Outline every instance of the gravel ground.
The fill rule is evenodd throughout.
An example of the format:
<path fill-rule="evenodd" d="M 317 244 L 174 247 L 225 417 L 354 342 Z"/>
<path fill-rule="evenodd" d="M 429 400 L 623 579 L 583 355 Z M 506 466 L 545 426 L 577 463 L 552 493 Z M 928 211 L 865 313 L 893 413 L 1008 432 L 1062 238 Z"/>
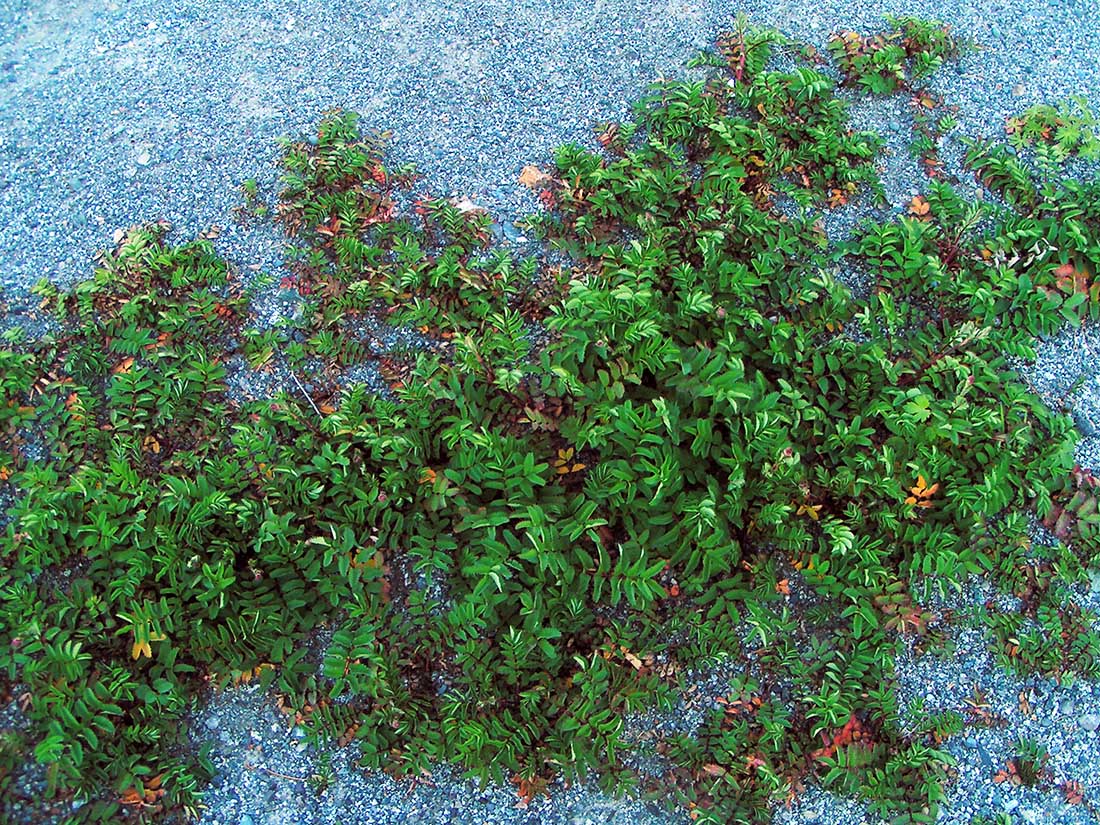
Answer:
<path fill-rule="evenodd" d="M 388 823 L 507 825 L 653 825 L 672 821 L 661 810 L 633 801 L 606 797 L 591 785 L 551 786 L 550 797 L 538 797 L 528 807 L 520 807 L 513 787 L 491 785 L 482 791 L 473 781 L 464 781 L 454 772 L 440 768 L 422 782 L 396 782 L 383 774 L 366 774 L 352 765 L 357 747 L 320 751 L 306 741 L 303 729 L 293 727 L 256 689 L 242 688 L 219 695 L 196 720 L 197 731 L 217 744 L 213 759 L 219 770 L 212 793 L 213 803 L 202 821 L 205 825 L 276 825 L 382 825 Z"/>
<path fill-rule="evenodd" d="M 547 161 L 551 148 L 568 140 L 590 141 L 592 121 L 621 118 L 649 80 L 673 74 L 739 12 L 820 47 L 836 28 L 878 29 L 884 13 L 940 18 L 984 47 L 936 75 L 931 88 L 959 108 L 960 127 L 943 141 L 946 160 L 959 158 L 958 135 L 996 134 L 1007 116 L 1031 104 L 1082 92 L 1100 110 L 1100 0 L 992 0 L 689 2 L 503 0 L 351 3 L 346 0 L 157 3 L 0 0 L 0 289 L 12 324 L 33 304 L 26 291 L 41 276 L 67 284 L 89 275 L 91 255 L 121 226 L 166 217 L 187 238 L 215 224 L 225 228 L 215 246 L 244 273 L 280 273 L 280 237 L 268 226 L 239 227 L 231 218 L 241 180 L 255 178 L 269 191 L 274 187 L 275 136 L 309 134 L 324 109 L 337 105 L 361 111 L 367 124 L 393 130 L 393 161 L 416 163 L 432 193 L 466 196 L 498 215 L 506 241 L 519 243 L 510 223 L 535 205 L 516 179 L 523 164 Z M 686 821 L 633 802 L 608 799 L 589 786 L 559 787 L 521 811 L 511 787 L 479 789 L 444 770 L 415 787 L 355 771 L 346 752 L 323 753 L 299 739 L 266 698 L 248 688 L 218 694 L 192 721 L 196 739 L 212 741 L 217 771 L 203 823 L 234 825 L 281 823 L 638 823 Z M 898 664 L 902 704 L 919 695 L 928 709 L 959 708 L 975 684 L 1012 724 L 1007 729 L 968 730 L 946 746 L 959 760 L 959 778 L 942 821 L 964 825 L 976 814 L 1006 814 L 1005 822 L 1098 822 L 1100 762 L 1100 688 L 1092 683 L 1060 688 L 1046 680 L 1008 678 L 994 665 L 977 630 L 963 623 L 950 631 L 959 654 L 949 659 L 909 655 Z M 1051 404 L 1067 404 L 1085 436 L 1078 456 L 1087 466 L 1100 467 L 1100 346 L 1096 331 L 1069 331 L 1048 342 L 1026 377 Z M 909 152 L 911 120 L 905 98 L 857 104 L 853 114 L 860 125 L 882 131 L 890 146 L 883 177 L 893 208 L 900 209 L 924 183 Z M 1048 745 L 1054 777 L 1081 779 L 1092 807 L 1063 805 L 1057 791 L 1039 792 L 990 782 L 1022 732 Z M 787 824 L 872 822 L 862 806 L 811 788 L 775 821 Z M 287 294 L 271 288 L 258 300 L 258 316 L 268 323 L 290 311 Z M 829 235 L 843 236 L 861 213 L 853 208 L 829 216 Z M 670 730 L 697 716 L 689 698 L 675 715 L 653 723 Z M 980 603 L 987 595 L 975 584 L 959 605 Z M 310 777 L 326 775 L 331 764 L 332 781 L 320 794 Z M 1020 693 L 1029 696 L 1030 712 L 1020 710 Z M 1100 579 L 1087 599 L 1099 604 Z"/>

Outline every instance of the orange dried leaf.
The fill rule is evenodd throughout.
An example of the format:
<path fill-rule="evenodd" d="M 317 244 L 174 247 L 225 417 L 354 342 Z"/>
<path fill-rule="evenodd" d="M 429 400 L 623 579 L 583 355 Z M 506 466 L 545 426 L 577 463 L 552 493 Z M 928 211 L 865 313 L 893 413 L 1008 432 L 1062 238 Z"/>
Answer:
<path fill-rule="evenodd" d="M 143 801 L 142 797 L 135 789 L 131 788 L 122 793 L 119 798 L 119 803 L 123 805 L 140 805 Z"/>
<path fill-rule="evenodd" d="M 547 185 L 554 181 L 553 177 L 543 172 L 533 165 L 525 165 L 522 170 L 518 180 L 519 184 L 531 189 Z"/>
<path fill-rule="evenodd" d="M 128 357 L 124 359 L 112 369 L 112 374 L 121 374 L 129 372 L 134 362 L 134 357 Z"/>
<path fill-rule="evenodd" d="M 930 211 L 930 205 L 924 197 L 918 195 L 911 200 L 908 211 L 911 216 L 922 217 L 929 215 Z"/>

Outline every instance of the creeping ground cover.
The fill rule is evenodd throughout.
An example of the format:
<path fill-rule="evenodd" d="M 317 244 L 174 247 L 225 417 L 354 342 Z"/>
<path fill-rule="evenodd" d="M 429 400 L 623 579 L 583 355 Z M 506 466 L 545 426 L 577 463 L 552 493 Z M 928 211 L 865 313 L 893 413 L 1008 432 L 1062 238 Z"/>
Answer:
<path fill-rule="evenodd" d="M 927 190 L 897 216 L 866 222 L 840 244 L 824 234 L 824 211 L 881 200 L 875 133 L 853 131 L 824 57 L 742 21 L 695 62 L 700 78 L 657 83 L 628 122 L 600 125 L 598 149 L 563 145 L 549 165 L 523 170 L 546 209 L 526 222 L 544 251 L 525 260 L 493 246 L 490 216 L 467 201 L 410 198 L 413 170 L 387 167 L 384 136 L 364 131 L 352 112 L 326 113 L 314 140 L 283 143 L 281 192 L 270 216 L 252 185 L 241 217 L 279 222 L 289 237 L 287 287 L 300 295 L 299 311 L 281 327 L 255 329 L 247 289 L 207 239 L 173 244 L 162 223 L 130 228 L 97 262 L 93 278 L 64 292 L 44 282 L 36 289 L 54 330 L 35 337 L 9 333 L 0 355 L 0 475 L 19 496 L 0 541 L 0 690 L 18 698 L 30 724 L 0 739 L 0 797 L 28 754 L 46 769 L 45 811 L 64 810 L 67 822 L 151 821 L 196 816 L 211 766 L 184 721 L 204 687 L 260 679 L 302 726 L 361 751 L 360 764 L 410 778 L 445 760 L 483 780 L 509 781 L 529 800 L 560 776 L 646 793 L 706 823 L 763 822 L 811 781 L 868 800 L 871 810 L 895 822 L 933 822 L 953 766 L 941 743 L 975 720 L 902 712 L 893 687 L 893 661 L 905 644 L 933 645 L 943 620 L 927 605 L 977 575 L 1021 597 L 1022 612 L 988 619 L 988 641 L 1005 667 L 1068 681 L 1100 672 L 1097 618 L 1075 604 L 1071 587 L 1100 562 L 1096 477 L 1073 463 L 1076 432 L 1064 414 L 1045 408 L 1006 365 L 1062 326 L 1100 320 L 1100 183 L 1067 177 L 1065 159 L 1096 141 L 1056 109 L 1025 112 L 1009 133 L 1030 155 L 997 142 L 972 141 L 966 161 L 990 195 L 972 202 L 931 162 Z M 906 18 L 879 35 L 841 34 L 830 47 L 845 85 L 921 98 L 920 81 L 963 48 L 943 26 Z M 664 770 L 641 773 L 624 741 L 624 720 L 648 707 L 672 708 L 689 672 L 721 665 L 739 673 L 698 730 L 666 738 L 653 748 Z M 242 404 L 227 390 L 231 356 L 292 373 L 284 394 Z M 415 331 L 420 347 L 388 348 L 368 331 L 373 322 Z M 348 368 L 369 365 L 385 379 L 382 394 L 344 380 Z M 1039 521 L 1060 541 L 1050 548 L 1030 542 Z"/>

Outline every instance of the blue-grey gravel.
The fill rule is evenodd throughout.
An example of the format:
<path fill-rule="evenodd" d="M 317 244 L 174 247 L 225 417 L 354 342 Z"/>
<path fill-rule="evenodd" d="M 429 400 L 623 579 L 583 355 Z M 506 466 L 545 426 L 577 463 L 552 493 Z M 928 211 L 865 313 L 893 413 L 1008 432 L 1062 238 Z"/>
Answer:
<path fill-rule="evenodd" d="M 958 159 L 962 135 L 997 134 L 1008 116 L 1033 103 L 1083 94 L 1100 110 L 1100 0 L 854 0 L 773 0 L 757 2 L 479 0 L 150 2 L 0 0 L 0 292 L 11 314 L 4 324 L 28 323 L 29 287 L 42 276 L 67 285 L 90 274 L 92 254 L 110 243 L 114 229 L 165 217 L 187 238 L 214 225 L 224 227 L 215 245 L 247 279 L 262 271 L 281 278 L 280 235 L 270 227 L 235 223 L 241 181 L 254 177 L 268 193 L 276 187 L 277 135 L 307 136 L 328 106 L 356 109 L 368 125 L 393 131 L 393 159 L 418 165 L 424 192 L 467 197 L 494 213 L 499 240 L 523 245 L 513 221 L 537 206 L 516 179 L 524 164 L 548 162 L 552 148 L 566 141 L 592 142 L 592 121 L 623 118 L 649 81 L 680 72 L 683 61 L 712 40 L 739 13 L 820 47 L 838 29 L 874 30 L 889 13 L 941 19 L 982 46 L 932 78 L 931 88 L 959 109 L 959 126 L 944 140 L 943 155 Z M 684 823 L 688 819 L 636 801 L 610 799 L 589 786 L 560 784 L 523 810 L 510 787 L 479 788 L 445 767 L 411 785 L 357 770 L 352 752 L 305 749 L 267 697 L 244 687 L 212 696 L 193 727 L 196 744 L 211 741 L 216 774 L 201 821 L 210 825 L 453 823 Z M 1044 679 L 1010 677 L 996 667 L 978 630 L 953 628 L 958 654 L 948 660 L 907 654 L 898 665 L 903 703 L 919 695 L 929 710 L 957 708 L 975 685 L 1014 723 L 1012 732 L 981 730 L 946 745 L 960 763 L 941 822 L 966 825 L 979 815 L 1015 822 L 1095 823 L 1087 807 L 1066 805 L 1060 794 L 992 783 L 992 773 L 1011 756 L 1012 736 L 1022 731 L 1048 745 L 1054 777 L 1094 782 L 1100 774 L 1100 687 L 1083 682 L 1064 688 Z M 1077 455 L 1084 465 L 1100 469 L 1100 388 L 1095 331 L 1070 330 L 1045 343 L 1037 363 L 1021 366 L 1029 382 L 1050 404 L 1066 404 L 1086 437 Z M 882 173 L 895 212 L 924 187 L 926 181 L 908 151 L 911 123 L 905 98 L 857 102 L 856 123 L 883 132 L 889 147 Z M 874 823 L 861 803 L 811 788 L 776 815 L 779 823 Z M 256 297 L 260 320 L 274 324 L 294 311 L 273 286 Z M 279 371 L 264 378 L 241 378 L 240 393 L 260 396 L 287 384 Z M 833 238 L 851 231 L 859 210 L 837 210 L 826 227 Z M 12 813 L 17 822 L 42 822 L 42 811 L 25 806 Z M 1020 714 L 1019 694 L 1033 695 L 1034 719 Z M 988 596 L 977 583 L 959 602 L 979 603 Z M 31 799 L 43 785 L 33 770 L 25 779 Z M 649 723 L 665 730 L 680 729 L 676 719 L 653 718 Z M 365 369 L 360 379 L 381 383 Z"/>

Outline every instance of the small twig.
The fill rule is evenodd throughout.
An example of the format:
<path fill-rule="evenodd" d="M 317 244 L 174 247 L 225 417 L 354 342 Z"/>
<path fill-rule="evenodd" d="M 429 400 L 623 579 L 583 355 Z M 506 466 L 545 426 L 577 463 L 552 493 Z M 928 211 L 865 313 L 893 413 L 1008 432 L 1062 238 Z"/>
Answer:
<path fill-rule="evenodd" d="M 301 391 L 303 395 L 315 411 L 319 417 L 323 417 L 321 412 L 311 397 L 306 391 L 294 372 L 291 370 L 290 375 Z"/>

